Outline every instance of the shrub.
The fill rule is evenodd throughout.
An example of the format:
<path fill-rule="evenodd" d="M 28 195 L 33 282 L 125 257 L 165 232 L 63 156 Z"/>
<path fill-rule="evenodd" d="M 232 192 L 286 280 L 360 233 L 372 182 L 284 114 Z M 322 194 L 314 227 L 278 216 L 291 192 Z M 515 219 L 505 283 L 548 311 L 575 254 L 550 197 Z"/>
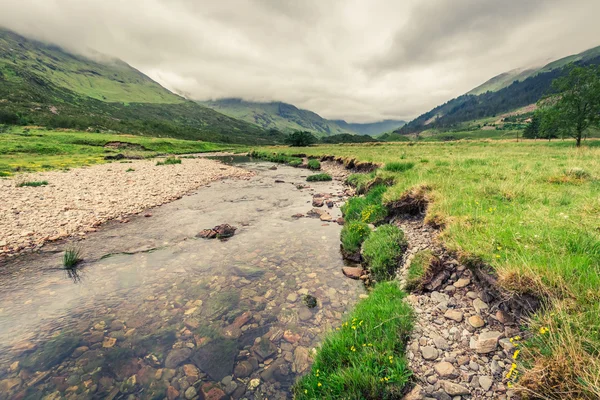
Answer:
<path fill-rule="evenodd" d="M 370 235 L 371 231 L 368 225 L 365 223 L 357 221 L 353 221 L 345 224 L 341 232 L 341 237 L 342 247 L 345 252 L 352 254 L 358 253 L 364 240 Z"/>
<path fill-rule="evenodd" d="M 292 147 L 304 147 L 309 146 L 315 143 L 317 143 L 317 139 L 314 135 L 309 132 L 305 131 L 297 131 L 285 137 L 285 143 L 289 144 Z"/>
<path fill-rule="evenodd" d="M 48 182 L 46 181 L 31 181 L 29 182 L 23 182 L 18 184 L 17 186 L 20 187 L 36 187 L 48 185 Z"/>
<path fill-rule="evenodd" d="M 81 260 L 81 251 L 79 248 L 73 247 L 65 250 L 65 252 L 63 256 L 63 267 L 66 269 L 72 269 L 76 267 L 77 265 Z"/>
<path fill-rule="evenodd" d="M 320 162 L 318 160 L 314 159 L 310 159 L 307 164 L 309 170 L 320 170 L 321 166 Z"/>
<path fill-rule="evenodd" d="M 302 163 L 304 161 L 300 158 L 292 158 L 289 162 L 288 164 L 293 167 L 299 167 Z"/>
<path fill-rule="evenodd" d="M 412 168 L 416 165 L 412 162 L 390 162 L 385 165 L 384 170 L 394 172 L 404 172 Z"/>
<path fill-rule="evenodd" d="M 180 158 L 172 157 L 168 157 L 164 161 L 160 162 L 162 161 L 157 162 L 156 166 L 167 165 L 181 164 L 182 162 Z"/>
<path fill-rule="evenodd" d="M 311 182 L 322 181 L 331 181 L 332 179 L 331 175 L 330 175 L 326 173 L 322 173 L 320 174 L 312 175 L 307 177 L 307 181 Z"/>
<path fill-rule="evenodd" d="M 393 279 L 396 270 L 403 253 L 406 243 L 403 232 L 396 225 L 383 225 L 370 235 L 365 241 L 363 245 L 363 256 L 369 268 L 374 279 L 379 282 L 391 279 Z"/>
<path fill-rule="evenodd" d="M 341 326 L 327 336 L 318 352 L 310 372 L 301 378 L 293 388 L 294 398 L 299 400 L 312 399 L 384 399 L 401 398 L 402 391 L 409 381 L 411 373 L 404 355 L 407 339 L 413 326 L 414 316 L 410 307 L 404 300 L 405 295 L 395 282 L 386 282 L 376 286 L 367 299 L 361 301 Z"/>

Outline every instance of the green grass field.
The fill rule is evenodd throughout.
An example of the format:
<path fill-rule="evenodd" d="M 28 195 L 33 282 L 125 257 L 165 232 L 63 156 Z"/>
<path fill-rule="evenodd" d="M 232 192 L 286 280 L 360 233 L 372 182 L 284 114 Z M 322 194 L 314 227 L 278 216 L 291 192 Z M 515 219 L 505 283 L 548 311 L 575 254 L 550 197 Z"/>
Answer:
<path fill-rule="evenodd" d="M 141 136 L 109 134 L 69 131 L 51 131 L 40 129 L 13 128 L 0 134 L 0 176 L 10 176 L 20 172 L 30 172 L 57 169 L 64 169 L 106 162 L 105 156 L 121 154 L 145 158 L 153 157 L 159 154 L 182 154 L 237 149 L 236 145 L 222 145 L 208 142 L 146 137 Z M 108 143 L 126 143 L 120 146 L 105 147 Z"/>
<path fill-rule="evenodd" d="M 516 294 L 532 294 L 544 300 L 544 307 L 535 314 L 529 324 L 530 339 L 523 344 L 520 383 L 551 397 L 566 390 L 576 398 L 600 398 L 600 245 L 600 141 L 589 141 L 580 149 L 575 149 L 573 141 L 534 142 L 494 141 L 464 141 L 441 143 L 405 143 L 362 145 L 318 146 L 307 148 L 269 148 L 273 151 L 290 154 L 300 152 L 314 156 L 333 155 L 382 164 L 410 161 L 416 165 L 399 173 L 378 169 L 376 176 L 395 178 L 395 183 L 385 193 L 383 200 L 387 205 L 417 187 L 425 193 L 430 203 L 425 220 L 444 227 L 440 236 L 447 248 L 457 253 L 466 265 L 489 267 L 497 277 L 499 284 L 506 292 Z M 539 335 L 540 328 L 547 334 Z"/>

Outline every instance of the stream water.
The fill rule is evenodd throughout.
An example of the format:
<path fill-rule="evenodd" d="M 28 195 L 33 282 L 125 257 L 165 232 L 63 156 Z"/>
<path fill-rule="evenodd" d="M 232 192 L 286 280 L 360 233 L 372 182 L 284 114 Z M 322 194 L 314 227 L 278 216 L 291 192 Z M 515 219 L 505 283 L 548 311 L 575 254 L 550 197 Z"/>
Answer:
<path fill-rule="evenodd" d="M 76 273 L 67 274 L 61 267 L 64 244 L 45 246 L 43 252 L 4 262 L 0 269 L 0 399 L 77 399 L 106 398 L 149 399 L 290 398 L 290 386 L 309 367 L 311 354 L 327 330 L 340 323 L 344 313 L 351 308 L 363 291 L 361 283 L 344 278 L 341 269 L 343 262 L 339 250 L 339 225 L 312 218 L 291 218 L 294 214 L 309 212 L 313 193 L 330 193 L 337 204 L 329 212 L 336 220 L 344 189 L 337 182 L 315 183 L 301 190 L 296 185 L 306 183 L 307 170 L 282 167 L 272 171 L 270 163 L 249 163 L 247 159 L 226 157 L 223 162 L 235 162 L 257 174 L 248 180 L 224 180 L 215 183 L 179 200 L 150 211 L 152 216 L 133 216 L 128 223 L 111 222 L 79 243 L 84 261 Z M 238 227 L 236 235 L 225 241 L 195 238 L 199 231 L 225 222 Z M 313 295 L 318 305 L 310 307 Z"/>

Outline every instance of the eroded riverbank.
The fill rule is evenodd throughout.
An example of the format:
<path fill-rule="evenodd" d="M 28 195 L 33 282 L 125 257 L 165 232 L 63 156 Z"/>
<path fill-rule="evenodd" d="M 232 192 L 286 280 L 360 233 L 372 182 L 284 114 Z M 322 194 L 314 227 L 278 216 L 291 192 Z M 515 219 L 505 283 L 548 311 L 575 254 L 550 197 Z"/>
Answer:
<path fill-rule="evenodd" d="M 283 167 L 271 171 L 272 163 L 258 163 L 247 167 L 258 174 L 248 180 L 219 181 L 189 196 L 152 210 L 152 217 L 134 216 L 128 224 L 109 223 L 81 243 L 85 262 L 75 282 L 60 269 L 63 245 L 49 244 L 41 254 L 22 256 L 3 266 L 0 300 L 1 396 L 65 398 L 194 398 L 228 396 L 235 398 L 286 398 L 296 375 L 307 371 L 312 353 L 326 330 L 340 323 L 343 313 L 350 309 L 362 292 L 362 283 L 344 278 L 340 268 L 344 265 L 338 250 L 340 226 L 317 219 L 291 217 L 312 210 L 312 193 L 331 193 L 334 206 L 329 212 L 334 220 L 341 215 L 338 204 L 344 199 L 340 182 L 312 183 L 311 188 L 297 189 L 296 184 L 305 184 L 306 170 Z M 194 238 L 198 231 L 226 222 L 239 227 L 235 236 L 227 241 L 210 241 Z M 306 294 L 316 297 L 317 306 L 309 309 Z"/>

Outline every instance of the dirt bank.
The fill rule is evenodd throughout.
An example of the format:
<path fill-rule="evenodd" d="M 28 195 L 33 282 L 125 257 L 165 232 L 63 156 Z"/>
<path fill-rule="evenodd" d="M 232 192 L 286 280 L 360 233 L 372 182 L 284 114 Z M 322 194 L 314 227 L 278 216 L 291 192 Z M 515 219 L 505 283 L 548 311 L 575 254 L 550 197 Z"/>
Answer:
<path fill-rule="evenodd" d="M 0 257 L 39 247 L 44 243 L 73 235 L 84 235 L 105 221 L 140 212 L 147 208 L 163 204 L 179 198 L 190 191 L 213 181 L 228 177 L 245 178 L 251 174 L 247 171 L 205 159 L 183 159 L 181 164 L 157 166 L 155 160 L 148 160 L 98 165 L 66 171 L 23 174 L 12 179 L 0 180 Z M 37 187 L 19 187 L 19 183 L 48 181 L 48 185 Z"/>

